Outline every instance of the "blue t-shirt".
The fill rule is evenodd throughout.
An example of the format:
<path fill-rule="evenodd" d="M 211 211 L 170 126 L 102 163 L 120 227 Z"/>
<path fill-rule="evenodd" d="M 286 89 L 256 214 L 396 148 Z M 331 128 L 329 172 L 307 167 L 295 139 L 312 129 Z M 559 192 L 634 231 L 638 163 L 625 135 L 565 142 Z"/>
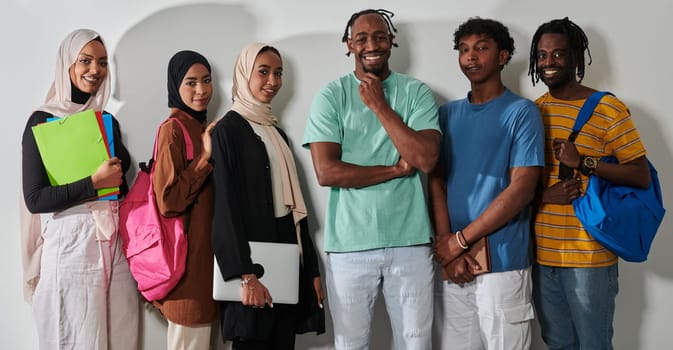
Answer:
<path fill-rule="evenodd" d="M 432 235 L 420 174 L 416 172 L 410 176 L 393 179 L 377 184 L 360 188 L 348 188 L 330 187 L 326 211 L 324 235 L 325 250 L 331 252 L 345 252 L 390 247 L 406 246 L 429 243 Z M 330 83 L 315 96 L 310 112 L 303 140 L 304 148 L 313 142 L 333 142 L 341 145 L 341 161 L 363 166 L 393 165 L 398 162 L 400 155 L 376 116 L 361 100 L 358 88 L 360 82 L 353 72 Z M 393 72 L 382 82 L 385 98 L 392 108 L 409 127 L 415 130 L 439 130 L 437 110 L 433 94 L 427 86 L 419 81 L 402 74 Z"/>
<path fill-rule="evenodd" d="M 478 217 L 510 183 L 510 169 L 517 167 L 544 166 L 544 131 L 539 111 L 534 103 L 507 90 L 502 95 L 484 104 L 471 104 L 467 98 L 450 102 L 440 107 L 439 114 L 441 130 L 443 134 L 440 152 L 440 165 L 444 167 L 447 178 L 447 202 L 449 210 L 452 232 L 462 229 Z M 524 268 L 530 265 L 529 248 L 529 230 L 530 208 L 526 207 L 504 226 L 488 235 L 491 256 L 492 272 L 498 272 Z"/>

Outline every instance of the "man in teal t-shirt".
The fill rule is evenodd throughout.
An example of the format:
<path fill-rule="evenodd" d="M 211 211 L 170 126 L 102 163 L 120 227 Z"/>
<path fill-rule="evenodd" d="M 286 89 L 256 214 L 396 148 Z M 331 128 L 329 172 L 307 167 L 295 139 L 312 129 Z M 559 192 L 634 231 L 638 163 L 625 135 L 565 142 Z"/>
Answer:
<path fill-rule="evenodd" d="M 389 20 L 393 13 L 383 10 L 364 10 L 353 15 L 347 25 L 343 39 L 355 61 L 355 71 L 331 82 L 317 94 L 312 104 L 303 144 L 310 149 L 319 185 L 330 187 L 325 222 L 325 249 L 328 253 L 326 265 L 329 302 L 334 325 L 335 348 L 368 348 L 374 301 L 382 288 L 391 323 L 395 347 L 399 349 L 427 349 L 431 347 L 433 273 L 431 240 L 432 234 L 420 173 L 430 171 L 436 163 L 440 138 L 437 109 L 432 92 L 426 85 L 410 77 L 390 71 L 388 63 L 396 29 Z"/>

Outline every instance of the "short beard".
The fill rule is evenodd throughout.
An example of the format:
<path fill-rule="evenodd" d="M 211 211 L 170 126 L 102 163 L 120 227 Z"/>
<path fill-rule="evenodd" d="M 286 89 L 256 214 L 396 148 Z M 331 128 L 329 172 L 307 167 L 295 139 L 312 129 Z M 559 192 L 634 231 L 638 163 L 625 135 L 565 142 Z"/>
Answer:
<path fill-rule="evenodd" d="M 383 78 L 383 77 L 388 71 L 389 70 L 388 65 L 383 65 L 374 69 L 369 69 L 363 64 L 362 63 L 362 68 L 365 73 L 371 73 L 379 77 L 379 78 Z"/>
<path fill-rule="evenodd" d="M 541 81 L 548 87 L 546 88 L 553 89 L 558 88 L 568 84 L 569 80 L 567 79 L 562 79 L 564 80 L 558 79 L 553 79 L 549 81 L 545 80 L 546 79 L 541 79 Z"/>
<path fill-rule="evenodd" d="M 547 87 L 547 88 L 552 89 L 558 88 L 568 84 L 572 81 L 573 81 L 573 77 L 569 76 L 562 77 L 555 79 L 551 79 L 551 81 L 548 81 L 542 77 L 542 73 L 538 75 L 540 81 L 544 83 Z"/>

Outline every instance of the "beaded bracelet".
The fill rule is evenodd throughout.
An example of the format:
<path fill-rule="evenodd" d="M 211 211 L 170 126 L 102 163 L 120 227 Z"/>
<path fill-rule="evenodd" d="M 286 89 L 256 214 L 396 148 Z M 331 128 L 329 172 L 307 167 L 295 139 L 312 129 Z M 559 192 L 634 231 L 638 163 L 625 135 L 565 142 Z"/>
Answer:
<path fill-rule="evenodd" d="M 463 250 L 465 250 L 469 248 L 468 244 L 463 234 L 462 235 L 462 231 L 458 230 L 455 234 L 455 237 L 458 244 Z M 461 241 L 461 237 L 462 239 L 464 241 Z"/>

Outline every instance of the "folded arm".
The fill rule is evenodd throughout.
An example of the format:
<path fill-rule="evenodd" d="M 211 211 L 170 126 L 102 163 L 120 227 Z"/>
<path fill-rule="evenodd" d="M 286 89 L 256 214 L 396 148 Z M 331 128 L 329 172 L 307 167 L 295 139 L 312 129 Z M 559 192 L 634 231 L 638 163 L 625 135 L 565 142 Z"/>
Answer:
<path fill-rule="evenodd" d="M 363 166 L 345 162 L 341 160 L 341 144 L 330 142 L 315 142 L 310 144 L 310 148 L 312 159 L 318 182 L 321 186 L 325 186 L 347 188 L 358 188 L 373 185 L 387 181 L 394 178 L 406 176 L 411 174 L 416 170 L 411 165 L 402 158 L 395 165 L 387 166 L 383 165 L 371 166 Z"/>
<path fill-rule="evenodd" d="M 439 153 L 440 133 L 436 130 L 415 130 L 406 125 L 402 119 L 392 108 L 386 100 L 380 79 L 372 73 L 368 73 L 361 79 L 362 83 L 359 88 L 362 101 L 372 110 L 377 117 L 401 156 L 401 158 L 406 160 L 409 164 L 425 173 L 429 173 L 434 167 L 437 161 Z"/>

